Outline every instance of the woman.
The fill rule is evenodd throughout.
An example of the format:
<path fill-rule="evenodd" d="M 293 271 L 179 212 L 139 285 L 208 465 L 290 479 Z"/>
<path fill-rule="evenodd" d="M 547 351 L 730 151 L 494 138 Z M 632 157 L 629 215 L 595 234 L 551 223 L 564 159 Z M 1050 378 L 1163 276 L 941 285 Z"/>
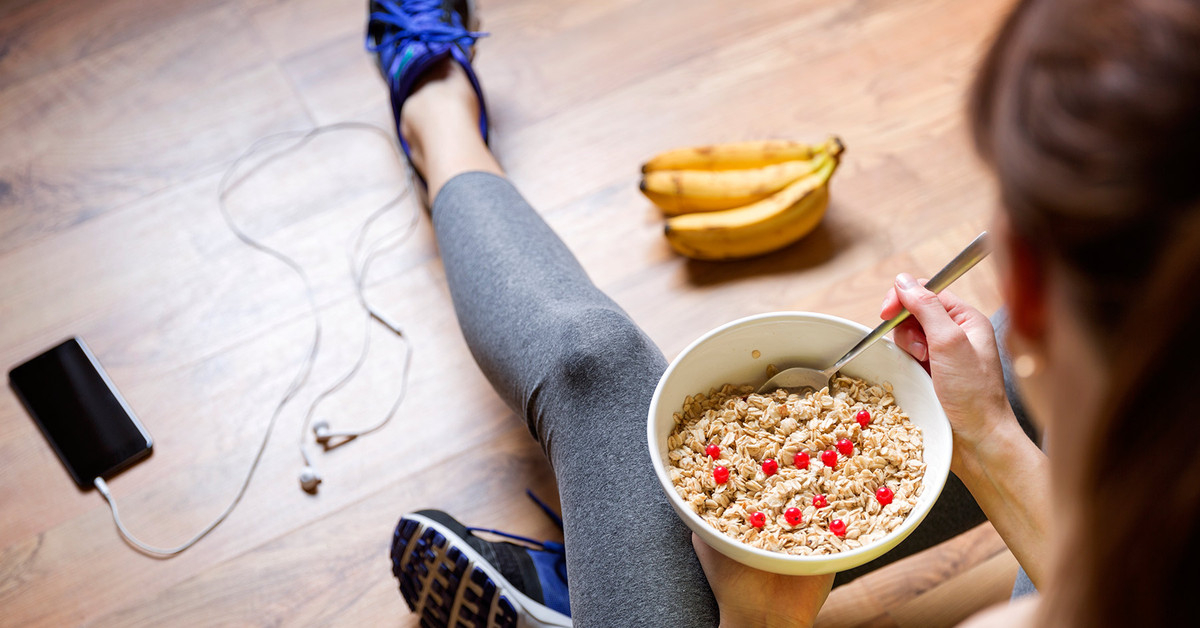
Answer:
<path fill-rule="evenodd" d="M 1050 530 L 1048 547 L 1023 546 L 1019 528 L 1002 535 L 1037 583 L 1030 551 L 1051 557 L 1041 567 L 1046 596 L 1037 618 L 1044 625 L 1195 625 L 1198 613 L 1186 597 L 1200 580 L 1200 461 L 1195 454 L 1200 418 L 1186 408 L 1187 391 L 1197 380 L 1200 343 L 1186 326 L 1200 316 L 1200 181 L 1194 174 L 1200 163 L 1200 2 L 1192 0 L 1061 1 L 1021 2 L 1001 31 L 982 68 L 972 96 L 971 112 L 976 145 L 999 179 L 1002 209 L 995 218 L 1004 241 L 1000 258 L 1011 321 L 1009 347 L 1024 365 L 1024 397 L 1045 425 L 1054 499 L 1043 506 L 1040 530 Z M 931 357 L 947 366 L 965 364 L 953 342 L 949 327 L 936 313 L 903 296 L 900 301 L 925 310 L 916 317 L 925 330 Z M 949 407 L 969 391 L 947 378 L 948 367 L 933 371 L 941 400 Z M 980 436 L 996 425 L 962 413 L 956 417 L 956 438 Z M 992 473 L 1014 473 L 1013 467 L 997 467 Z M 912 328 L 900 338 L 920 338 Z"/>
<path fill-rule="evenodd" d="M 954 473 L 964 481 L 1042 594 L 978 619 L 979 625 L 1195 625 L 1197 614 L 1186 595 L 1200 577 L 1200 420 L 1190 403 L 1190 388 L 1199 378 L 1200 341 L 1185 326 L 1200 315 L 1200 98 L 1200 0 L 1023 0 L 1007 19 L 981 68 L 969 108 L 977 147 L 996 175 L 1000 196 L 993 228 L 1010 324 L 1007 340 L 1026 403 L 1044 427 L 1048 456 L 1025 439 L 1006 400 L 993 330 L 986 317 L 950 294 L 932 295 L 909 275 L 898 276 L 880 314 L 888 318 L 902 305 L 915 315 L 895 333 L 897 343 L 927 365 L 955 433 Z M 405 597 L 426 622 L 508 626 L 520 614 L 533 623 L 607 625 L 810 624 L 828 593 L 832 577 L 784 577 L 750 570 L 696 542 L 695 550 L 650 478 L 643 431 L 645 408 L 665 361 L 641 331 L 589 281 L 576 261 L 507 182 L 486 145 L 486 115 L 468 55 L 475 38 L 461 2 L 373 2 L 368 38 L 389 83 L 399 132 L 432 200 L 432 216 L 460 324 L 475 356 L 499 392 L 524 416 L 545 448 L 559 480 L 571 582 L 568 612 L 559 547 L 525 548 L 482 540 L 441 512 L 407 515 L 397 530 L 392 559 Z M 629 477 L 650 480 L 614 486 L 607 473 L 619 463 Z M 628 392 L 615 403 L 606 390 Z M 445 569 L 436 582 L 425 573 Z"/>

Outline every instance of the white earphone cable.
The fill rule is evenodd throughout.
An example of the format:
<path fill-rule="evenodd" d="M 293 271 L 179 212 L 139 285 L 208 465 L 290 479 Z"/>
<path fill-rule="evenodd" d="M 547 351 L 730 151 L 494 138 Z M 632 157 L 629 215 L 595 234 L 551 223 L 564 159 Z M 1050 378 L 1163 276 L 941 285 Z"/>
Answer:
<path fill-rule="evenodd" d="M 405 397 L 412 356 L 412 347 L 402 330 L 384 317 L 370 304 L 365 295 L 366 276 L 371 265 L 377 256 L 394 249 L 403 243 L 414 233 L 419 221 L 419 214 L 414 211 L 409 222 L 404 226 L 386 234 L 370 245 L 360 263 L 359 258 L 366 235 L 374 221 L 388 209 L 403 199 L 401 195 L 369 216 L 358 232 L 350 252 L 349 261 L 358 299 L 367 315 L 363 339 L 358 359 L 344 375 L 317 395 L 309 406 L 300 432 L 299 447 L 302 458 L 306 466 L 312 466 L 306 448 L 308 433 L 318 406 L 328 397 L 350 382 L 365 363 L 369 350 L 371 326 L 371 321 L 375 320 L 404 341 L 405 354 L 399 391 L 391 407 L 381 420 L 367 427 L 351 431 L 336 432 L 332 436 L 340 438 L 357 438 L 382 428 L 393 418 Z"/>
<path fill-rule="evenodd" d="M 316 297 L 309 278 L 303 267 L 291 257 L 260 242 L 238 227 L 226 206 L 229 195 L 260 169 L 273 161 L 302 147 L 318 135 L 341 130 L 366 130 L 381 136 L 399 154 L 394 140 L 387 130 L 372 124 L 357 122 L 342 122 L 314 128 L 307 131 L 282 132 L 259 139 L 237 158 L 224 173 L 218 187 L 218 209 L 227 225 L 237 238 L 247 245 L 276 259 L 293 270 L 302 282 L 313 320 L 313 334 L 310 348 L 298 371 L 272 412 L 258 448 L 235 496 L 216 518 L 188 541 L 172 548 L 159 548 L 140 541 L 127 529 L 121 520 L 115 500 L 103 478 L 97 476 L 93 483 L 108 504 L 118 531 L 124 540 L 137 550 L 156 558 L 171 558 L 196 544 L 225 520 L 243 498 L 264 454 L 277 421 L 283 410 L 305 384 L 311 374 L 321 343 L 322 329 Z M 375 255 L 398 246 L 414 231 L 420 214 L 415 210 L 410 224 L 398 230 L 403 232 L 403 236 L 386 247 L 377 248 L 378 242 L 370 247 L 360 272 L 356 271 L 357 252 L 371 224 L 388 209 L 401 203 L 411 192 L 411 186 L 406 186 L 404 191 L 371 214 L 360 229 L 351 258 L 357 296 L 370 318 L 374 318 L 405 340 L 406 353 L 401 380 L 401 391 L 389 414 L 377 425 L 363 432 L 373 431 L 387 423 L 395 413 L 404 397 L 412 355 L 411 346 L 403 333 L 368 304 L 363 291 L 366 273 Z M 290 140 L 292 144 L 279 149 L 248 169 L 238 177 L 234 177 L 243 162 L 272 144 Z M 369 328 L 360 360 L 364 362 L 369 335 Z M 359 364 L 352 371 L 358 372 Z M 307 430 L 307 418 L 303 429 Z M 403 168 L 407 163 L 400 160 Z"/>

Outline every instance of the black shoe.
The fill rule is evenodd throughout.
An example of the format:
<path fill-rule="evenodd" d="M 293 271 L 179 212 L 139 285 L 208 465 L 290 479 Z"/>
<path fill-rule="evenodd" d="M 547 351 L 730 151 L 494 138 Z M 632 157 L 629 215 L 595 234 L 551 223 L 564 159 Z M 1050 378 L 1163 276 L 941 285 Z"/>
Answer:
<path fill-rule="evenodd" d="M 394 575 L 398 578 L 400 591 L 411 611 L 419 614 L 422 627 L 568 627 L 572 625 L 568 600 L 564 550 L 562 544 L 536 541 L 496 531 L 468 528 L 446 513 L 436 510 L 423 510 L 405 515 L 396 527 L 391 552 Z M 530 546 L 501 541 L 487 541 L 475 535 L 475 531 L 497 534 L 522 541 Z"/>

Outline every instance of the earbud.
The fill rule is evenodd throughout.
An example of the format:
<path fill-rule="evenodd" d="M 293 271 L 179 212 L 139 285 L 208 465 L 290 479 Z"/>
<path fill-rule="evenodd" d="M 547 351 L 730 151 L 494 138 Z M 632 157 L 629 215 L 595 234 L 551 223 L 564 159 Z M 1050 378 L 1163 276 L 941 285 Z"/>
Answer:
<path fill-rule="evenodd" d="M 406 393 L 412 354 L 412 346 L 398 324 L 376 310 L 369 304 L 363 291 L 363 284 L 372 256 L 383 249 L 379 248 L 380 241 L 376 241 L 368 249 L 359 269 L 357 244 L 351 255 L 354 266 L 354 279 L 360 303 L 371 318 L 402 339 L 405 344 L 405 357 L 399 392 L 389 412 L 376 424 L 353 431 L 334 431 L 327 420 L 312 421 L 311 426 L 315 441 L 327 451 L 336 448 L 382 427 L 395 415 Z M 338 390 L 357 373 L 366 358 L 370 340 L 370 333 L 362 346 L 359 361 L 347 375 L 320 393 L 309 406 L 304 425 L 308 426 L 320 402 L 328 395 Z M 300 450 L 306 464 L 299 477 L 302 488 L 310 494 L 315 494 L 322 478 L 309 461 L 302 426 Z M 360 245 L 376 215 L 372 215 L 361 227 L 358 240 Z M 400 201 L 402 196 L 384 207 Z M 388 243 L 388 248 L 400 242 Z"/>
<path fill-rule="evenodd" d="M 319 443 L 324 444 L 328 442 L 333 436 L 327 421 L 318 421 L 313 426 L 315 436 L 315 440 Z"/>
<path fill-rule="evenodd" d="M 317 492 L 317 486 L 322 482 L 322 478 L 316 469 L 311 466 L 305 466 L 299 477 L 300 482 L 302 487 L 306 492 L 313 493 Z"/>

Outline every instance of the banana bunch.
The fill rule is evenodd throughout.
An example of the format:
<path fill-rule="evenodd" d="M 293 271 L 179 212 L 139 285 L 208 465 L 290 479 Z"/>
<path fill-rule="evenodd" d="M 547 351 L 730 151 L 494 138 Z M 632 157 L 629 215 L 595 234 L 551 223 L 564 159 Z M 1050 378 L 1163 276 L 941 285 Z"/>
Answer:
<path fill-rule="evenodd" d="M 839 163 L 844 146 L 836 136 L 819 145 L 777 140 L 735 143 L 672 150 L 659 154 L 644 164 L 641 191 L 668 216 L 665 233 L 670 245 L 682 255 L 702 260 L 726 260 L 759 255 L 785 247 L 810 233 L 820 223 L 829 202 L 828 182 Z"/>

